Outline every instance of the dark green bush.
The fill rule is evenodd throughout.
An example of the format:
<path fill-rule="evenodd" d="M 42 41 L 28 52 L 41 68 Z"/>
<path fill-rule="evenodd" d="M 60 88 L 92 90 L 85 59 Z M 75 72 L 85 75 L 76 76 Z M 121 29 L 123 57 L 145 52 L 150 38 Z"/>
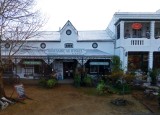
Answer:
<path fill-rule="evenodd" d="M 39 85 L 46 88 L 52 88 L 58 83 L 56 79 L 48 79 L 48 80 L 44 78 L 41 78 L 39 82 Z"/>
<path fill-rule="evenodd" d="M 118 82 L 118 84 L 117 82 L 115 86 L 114 87 L 118 90 L 116 91 L 120 94 L 127 94 L 131 93 L 131 87 L 126 83 L 122 83 Z"/>
<path fill-rule="evenodd" d="M 92 86 L 92 77 L 90 75 L 86 75 L 83 80 L 83 81 L 86 87 L 87 86 Z"/>
<path fill-rule="evenodd" d="M 43 87 L 46 87 L 46 83 L 47 83 L 45 78 L 42 78 L 40 79 L 38 84 Z"/>
<path fill-rule="evenodd" d="M 157 81 L 158 69 L 150 69 L 149 71 L 149 75 L 151 78 L 151 83 L 152 85 L 156 85 Z"/>
<path fill-rule="evenodd" d="M 74 77 L 74 84 L 76 87 L 80 87 L 81 83 L 81 78 L 79 74 L 76 74 Z"/>

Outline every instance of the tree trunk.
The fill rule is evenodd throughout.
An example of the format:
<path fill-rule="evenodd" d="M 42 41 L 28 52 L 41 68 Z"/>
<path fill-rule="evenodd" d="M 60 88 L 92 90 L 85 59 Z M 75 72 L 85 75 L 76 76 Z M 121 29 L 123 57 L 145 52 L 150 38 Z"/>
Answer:
<path fill-rule="evenodd" d="M 6 97 L 6 95 L 4 89 L 3 76 L 2 78 L 3 73 L 1 71 L 0 73 L 0 99 L 2 97 Z"/>

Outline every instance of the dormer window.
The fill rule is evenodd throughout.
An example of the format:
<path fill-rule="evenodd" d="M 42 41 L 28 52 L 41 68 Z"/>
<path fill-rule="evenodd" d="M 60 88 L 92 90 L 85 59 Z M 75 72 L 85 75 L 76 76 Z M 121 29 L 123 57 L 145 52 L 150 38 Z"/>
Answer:
<path fill-rule="evenodd" d="M 65 43 L 64 47 L 67 48 L 73 48 L 73 43 Z"/>
<path fill-rule="evenodd" d="M 67 35 L 71 35 L 72 31 L 69 29 L 65 31 L 67 32 L 66 33 Z"/>

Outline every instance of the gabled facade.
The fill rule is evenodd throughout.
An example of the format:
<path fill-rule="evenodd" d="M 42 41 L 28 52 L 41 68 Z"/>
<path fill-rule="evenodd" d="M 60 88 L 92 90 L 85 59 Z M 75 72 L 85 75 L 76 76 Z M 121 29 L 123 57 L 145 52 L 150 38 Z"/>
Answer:
<path fill-rule="evenodd" d="M 69 78 L 73 78 L 74 74 L 78 72 L 81 72 L 83 67 L 83 72 L 94 75 L 97 74 L 106 74 L 110 71 L 111 65 L 111 59 L 114 53 L 114 48 L 113 39 L 111 39 L 106 30 L 92 31 L 77 31 L 70 21 L 67 21 L 66 23 L 61 30 L 53 32 L 49 31 L 43 32 L 42 31 L 40 36 L 33 38 L 30 39 L 26 42 L 21 50 L 14 55 L 14 59 L 12 60 L 14 64 L 14 66 L 9 70 L 12 71 L 18 75 L 22 78 L 35 78 L 43 75 L 48 76 L 55 70 L 57 74 L 57 78 L 60 80 Z M 5 56 L 9 50 L 10 47 L 5 47 L 2 49 L 3 53 L 4 58 Z M 4 43 L 7 44 L 9 43 Z"/>

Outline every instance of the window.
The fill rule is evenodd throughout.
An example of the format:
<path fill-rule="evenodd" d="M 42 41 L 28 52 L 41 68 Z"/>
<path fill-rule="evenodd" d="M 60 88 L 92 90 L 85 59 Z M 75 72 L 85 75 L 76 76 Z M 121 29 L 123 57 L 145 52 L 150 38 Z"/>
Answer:
<path fill-rule="evenodd" d="M 90 73 L 98 73 L 98 66 L 96 65 L 90 65 Z"/>
<path fill-rule="evenodd" d="M 143 72 L 147 72 L 148 70 L 148 60 L 149 56 L 148 58 L 148 52 L 128 52 L 128 70 L 131 71 L 135 71 L 139 69 L 143 71 Z"/>
<path fill-rule="evenodd" d="M 71 35 L 72 31 L 68 29 L 66 32 L 67 35 Z"/>
<path fill-rule="evenodd" d="M 4 73 L 7 74 L 12 74 L 13 70 L 12 71 L 12 66 L 8 66 L 8 67 L 4 69 Z"/>
<path fill-rule="evenodd" d="M 142 36 L 142 30 L 140 29 L 133 29 L 133 38 L 141 38 Z"/>
<path fill-rule="evenodd" d="M 120 37 L 120 25 L 118 25 L 117 28 L 117 39 L 121 38 Z"/>
<path fill-rule="evenodd" d="M 5 48 L 8 48 L 6 49 L 10 48 L 10 44 L 8 43 L 6 43 L 5 46 Z"/>
<path fill-rule="evenodd" d="M 93 43 L 92 46 L 93 48 L 97 48 L 98 46 L 98 44 L 97 43 Z"/>
<path fill-rule="evenodd" d="M 46 44 L 45 43 L 41 43 L 40 46 L 42 49 L 46 48 Z"/>
<path fill-rule="evenodd" d="M 125 31 L 124 37 L 125 35 L 125 38 L 130 38 L 130 33 L 128 29 Z"/>
<path fill-rule="evenodd" d="M 64 47 L 67 48 L 73 48 L 73 43 L 65 43 Z"/>
<path fill-rule="evenodd" d="M 26 67 L 24 68 L 25 70 L 25 77 L 27 77 L 29 75 L 33 75 L 34 71 L 34 68 L 32 67 Z"/>
<path fill-rule="evenodd" d="M 156 39 L 160 38 L 160 28 L 155 28 L 155 37 Z"/>

